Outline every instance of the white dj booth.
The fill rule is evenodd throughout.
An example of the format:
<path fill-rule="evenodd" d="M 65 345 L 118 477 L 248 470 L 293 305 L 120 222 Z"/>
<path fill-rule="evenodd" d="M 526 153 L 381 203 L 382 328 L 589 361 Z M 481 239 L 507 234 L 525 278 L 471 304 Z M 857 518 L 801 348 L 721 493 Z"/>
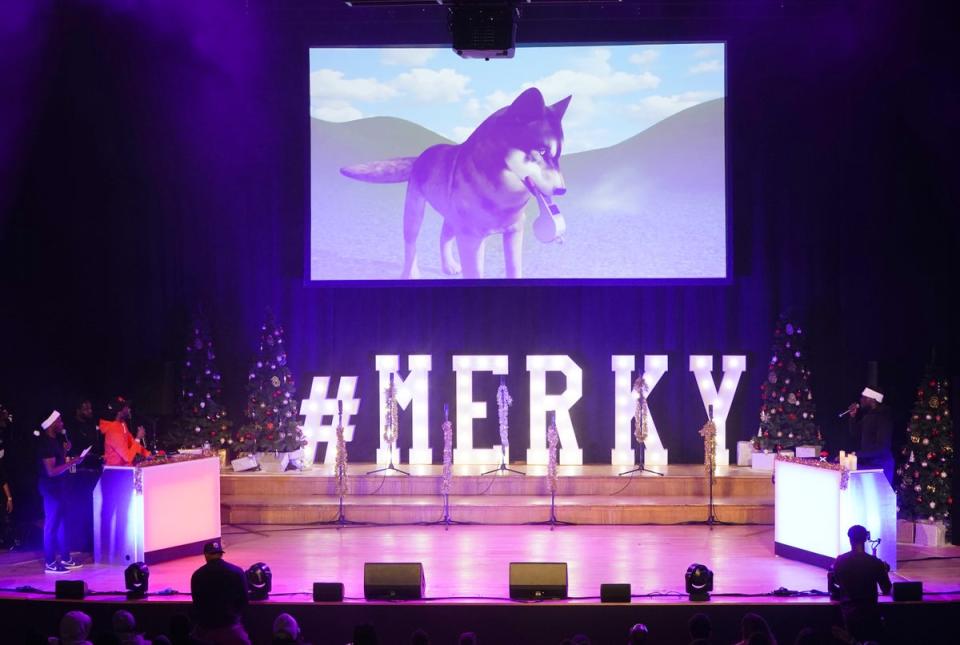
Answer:
<path fill-rule="evenodd" d="M 204 542 L 221 539 L 219 460 L 215 457 L 205 457 L 178 455 L 131 466 L 106 466 L 94 492 L 94 559 L 96 563 L 126 565 L 136 562 L 152 563 L 191 555 L 200 556 Z"/>
<path fill-rule="evenodd" d="M 852 470 L 815 459 L 778 458 L 775 462 L 775 554 L 828 568 L 837 556 L 850 550 L 847 532 L 852 525 L 859 524 L 866 528 L 874 540 L 879 538 L 876 555 L 896 570 L 896 495 L 881 469 Z M 867 544 L 868 552 L 872 552 L 872 544 Z"/>

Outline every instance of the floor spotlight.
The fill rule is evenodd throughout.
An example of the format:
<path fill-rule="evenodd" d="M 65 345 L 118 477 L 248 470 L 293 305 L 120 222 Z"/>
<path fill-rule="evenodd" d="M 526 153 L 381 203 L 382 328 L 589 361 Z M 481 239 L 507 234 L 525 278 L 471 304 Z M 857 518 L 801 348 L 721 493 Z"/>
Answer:
<path fill-rule="evenodd" d="M 714 575 L 712 571 L 704 565 L 695 563 L 689 566 L 685 575 L 685 587 L 691 601 L 705 601 L 710 599 L 709 592 L 713 590 L 713 579 Z"/>
<path fill-rule="evenodd" d="M 142 562 L 137 562 L 130 565 L 125 569 L 124 576 L 125 585 L 128 599 L 138 599 L 146 596 L 148 590 L 149 570 L 148 566 Z"/>
<path fill-rule="evenodd" d="M 272 588 L 272 574 L 269 566 L 262 562 L 259 562 L 252 565 L 247 569 L 246 574 L 249 592 L 249 598 L 252 600 L 266 600 Z"/>

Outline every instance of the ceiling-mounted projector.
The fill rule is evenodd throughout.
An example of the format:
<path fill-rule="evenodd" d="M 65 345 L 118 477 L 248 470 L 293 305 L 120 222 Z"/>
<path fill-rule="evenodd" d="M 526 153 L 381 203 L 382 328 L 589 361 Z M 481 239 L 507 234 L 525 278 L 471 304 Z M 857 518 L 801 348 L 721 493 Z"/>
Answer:
<path fill-rule="evenodd" d="M 516 10 L 512 3 L 505 2 L 498 4 L 457 4 L 450 8 L 450 27 L 452 34 L 452 47 L 457 54 L 464 58 L 513 58 L 515 49 L 516 27 Z"/>

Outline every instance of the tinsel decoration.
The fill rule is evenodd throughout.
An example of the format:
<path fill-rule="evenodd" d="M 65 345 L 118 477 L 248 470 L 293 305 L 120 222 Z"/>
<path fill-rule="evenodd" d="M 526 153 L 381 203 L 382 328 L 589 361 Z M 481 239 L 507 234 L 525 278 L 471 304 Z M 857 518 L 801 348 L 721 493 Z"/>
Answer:
<path fill-rule="evenodd" d="M 633 391 L 636 398 L 636 402 L 634 418 L 634 433 L 638 444 L 643 444 L 648 436 L 648 409 L 646 396 L 649 390 L 642 376 L 636 379 L 633 385 Z"/>
<path fill-rule="evenodd" d="M 383 437 L 384 441 L 388 444 L 392 454 L 393 447 L 398 437 L 398 405 L 394 380 L 394 376 L 391 372 L 388 388 L 385 391 L 386 398 L 385 409 L 386 415 Z"/>
<path fill-rule="evenodd" d="M 698 433 L 704 438 L 704 455 L 705 474 L 709 479 L 709 481 L 714 481 L 716 472 L 716 426 L 711 418 Z"/>
<path fill-rule="evenodd" d="M 503 453 L 505 455 L 507 454 L 509 445 L 508 426 L 508 408 L 512 405 L 513 400 L 506 386 L 505 379 L 501 378 L 500 384 L 497 391 L 498 418 L 499 422 L 499 431 Z"/>
<path fill-rule="evenodd" d="M 548 484 L 549 489 L 552 495 L 557 492 L 558 485 L 557 460 L 558 446 L 559 440 L 558 433 L 555 422 L 555 418 L 552 417 L 547 430 L 548 456 L 548 466 L 547 470 Z"/>
<path fill-rule="evenodd" d="M 850 470 L 838 463 L 832 463 L 816 458 L 800 458 L 783 455 L 777 455 L 776 460 L 824 469 L 836 471 L 840 473 L 840 490 L 846 490 L 848 485 Z"/>
<path fill-rule="evenodd" d="M 347 478 L 347 466 L 348 462 L 347 449 L 344 434 L 344 430 L 342 422 L 342 401 L 338 401 L 339 410 L 340 410 L 338 425 L 336 429 L 336 446 L 337 452 L 336 457 L 335 470 L 337 481 L 337 492 L 340 497 L 350 492 Z"/>
<path fill-rule="evenodd" d="M 441 493 L 444 495 L 449 495 L 451 489 L 452 475 L 453 434 L 453 427 L 448 417 L 449 410 L 447 403 L 444 406 L 444 413 L 445 419 L 442 425 L 443 439 L 443 465 L 441 487 Z"/>

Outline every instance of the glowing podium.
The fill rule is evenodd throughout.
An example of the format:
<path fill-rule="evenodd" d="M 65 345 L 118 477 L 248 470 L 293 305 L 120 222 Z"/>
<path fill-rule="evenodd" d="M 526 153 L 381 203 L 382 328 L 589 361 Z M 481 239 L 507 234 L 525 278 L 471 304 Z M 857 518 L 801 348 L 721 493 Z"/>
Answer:
<path fill-rule="evenodd" d="M 94 559 L 96 563 L 127 565 L 136 562 L 153 563 L 200 553 L 202 544 L 211 540 L 219 540 L 221 535 L 220 508 L 219 460 L 215 457 L 178 455 L 127 467 L 106 466 L 94 491 Z"/>
<path fill-rule="evenodd" d="M 896 497 L 882 470 L 850 470 L 814 459 L 802 459 L 778 457 L 775 462 L 775 554 L 828 568 L 836 557 L 850 549 L 847 531 L 851 525 L 863 525 L 875 540 L 879 538 L 876 555 L 896 570 Z M 873 545 L 867 543 L 868 554 Z"/>

